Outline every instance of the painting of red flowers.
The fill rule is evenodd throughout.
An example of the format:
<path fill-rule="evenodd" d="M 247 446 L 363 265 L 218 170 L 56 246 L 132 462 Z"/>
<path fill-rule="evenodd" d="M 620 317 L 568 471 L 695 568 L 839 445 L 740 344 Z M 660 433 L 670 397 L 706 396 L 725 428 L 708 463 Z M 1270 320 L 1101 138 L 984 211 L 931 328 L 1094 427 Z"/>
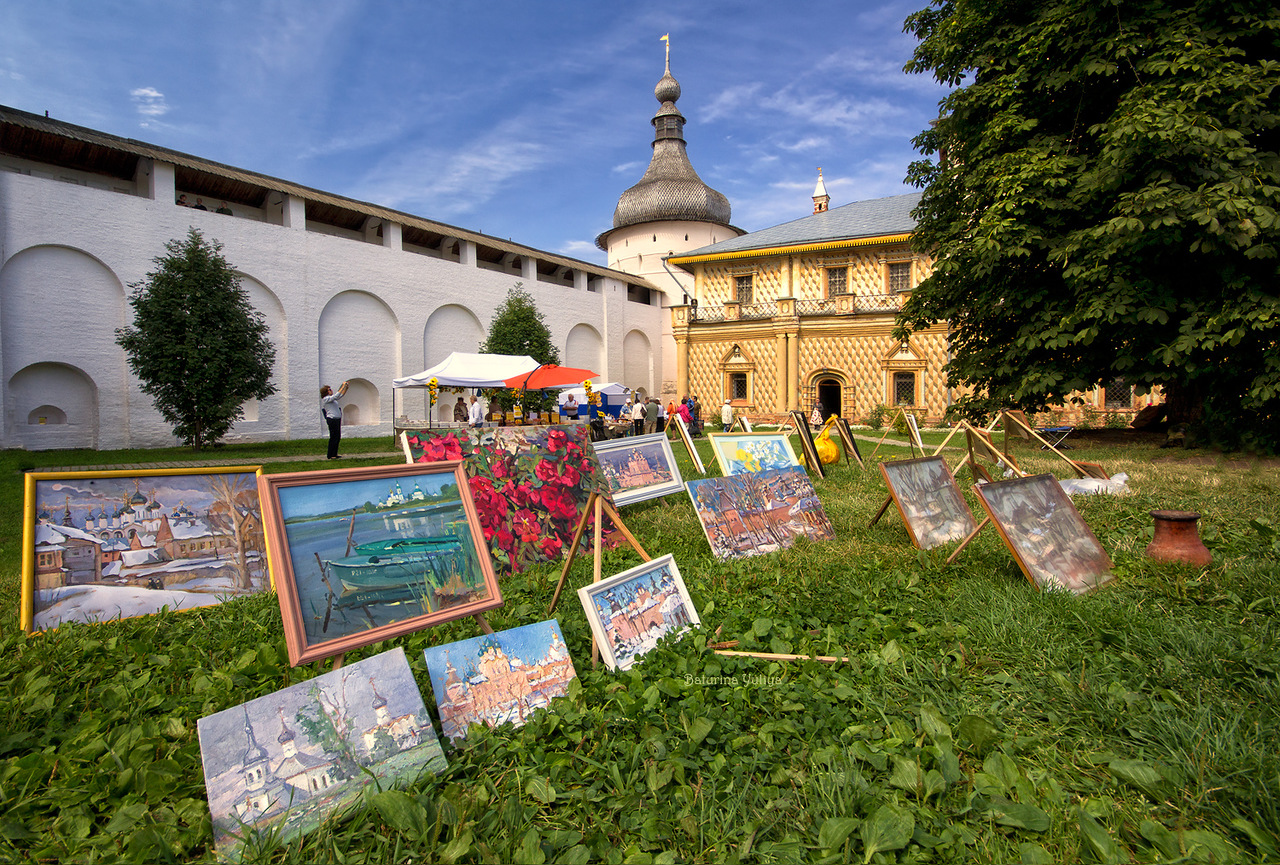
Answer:
<path fill-rule="evenodd" d="M 496 571 L 503 575 L 521 572 L 532 565 L 561 558 L 569 545 L 581 513 L 592 491 L 609 494 L 585 423 L 554 426 L 532 426 L 473 429 L 424 430 L 402 433 L 402 444 L 409 463 L 462 459 Z"/>

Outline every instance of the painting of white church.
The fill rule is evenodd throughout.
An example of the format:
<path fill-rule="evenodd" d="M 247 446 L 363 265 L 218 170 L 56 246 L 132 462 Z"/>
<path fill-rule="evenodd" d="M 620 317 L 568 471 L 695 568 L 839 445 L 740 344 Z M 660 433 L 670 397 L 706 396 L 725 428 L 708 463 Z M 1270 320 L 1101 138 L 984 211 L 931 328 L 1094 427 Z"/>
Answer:
<path fill-rule="evenodd" d="M 269 584 L 255 467 L 231 467 L 224 469 L 154 471 L 142 476 L 125 471 L 28 473 L 26 477 L 26 542 L 32 551 L 24 571 L 23 627 L 40 631 L 69 622 L 92 622 L 209 605 L 265 590 Z"/>
<path fill-rule="evenodd" d="M 402 648 L 397 648 L 199 720 L 198 733 L 218 858 L 240 861 L 247 845 L 269 838 L 280 844 L 309 830 L 357 801 L 364 787 L 376 780 L 382 788 L 410 783 L 424 772 L 441 772 L 447 763 Z"/>

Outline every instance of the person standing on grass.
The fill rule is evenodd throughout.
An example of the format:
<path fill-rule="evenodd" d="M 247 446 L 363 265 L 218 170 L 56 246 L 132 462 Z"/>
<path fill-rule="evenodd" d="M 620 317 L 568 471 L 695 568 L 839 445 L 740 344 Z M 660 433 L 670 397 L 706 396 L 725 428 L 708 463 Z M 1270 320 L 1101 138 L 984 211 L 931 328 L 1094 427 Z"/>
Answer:
<path fill-rule="evenodd" d="M 644 413 L 644 434 L 651 434 L 656 431 L 659 415 L 661 411 L 661 405 L 657 399 L 651 397 L 646 405 Z"/>
<path fill-rule="evenodd" d="M 646 401 L 640 398 L 637 398 L 631 412 L 631 418 L 633 422 L 634 430 L 634 435 L 642 435 L 646 412 Z"/>
<path fill-rule="evenodd" d="M 724 432 L 729 432 L 733 422 L 733 410 L 729 400 L 725 400 L 721 410 L 721 420 Z"/>
<path fill-rule="evenodd" d="M 322 416 L 327 424 L 329 435 L 327 458 L 331 460 L 338 458 L 338 449 L 341 436 L 342 408 L 337 402 L 348 391 L 348 382 L 343 381 L 335 395 L 331 387 L 327 385 L 322 386 L 320 390 Z"/>

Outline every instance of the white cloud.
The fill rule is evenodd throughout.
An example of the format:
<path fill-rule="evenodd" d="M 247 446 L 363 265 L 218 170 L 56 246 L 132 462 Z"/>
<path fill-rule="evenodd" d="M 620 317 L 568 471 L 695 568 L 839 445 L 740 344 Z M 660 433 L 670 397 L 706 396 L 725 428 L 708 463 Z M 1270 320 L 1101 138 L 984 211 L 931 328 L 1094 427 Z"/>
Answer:
<path fill-rule="evenodd" d="M 604 265 L 607 259 L 607 255 L 597 247 L 593 241 L 574 240 L 564 243 L 556 251 L 560 254 L 583 261 Z"/>
<path fill-rule="evenodd" d="M 163 116 L 170 110 L 163 93 L 152 87 L 143 87 L 130 90 L 130 96 L 134 103 L 138 114 L 144 118 L 157 118 Z"/>

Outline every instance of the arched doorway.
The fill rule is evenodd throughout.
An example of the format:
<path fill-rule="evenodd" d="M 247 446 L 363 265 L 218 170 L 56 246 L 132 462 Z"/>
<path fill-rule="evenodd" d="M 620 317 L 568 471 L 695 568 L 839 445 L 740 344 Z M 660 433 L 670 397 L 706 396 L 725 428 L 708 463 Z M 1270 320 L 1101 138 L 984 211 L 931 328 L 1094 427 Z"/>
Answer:
<path fill-rule="evenodd" d="M 839 381 L 833 378 L 827 377 L 819 380 L 817 386 L 817 398 L 822 407 L 822 417 L 824 421 L 833 414 L 843 416 L 843 389 Z"/>

